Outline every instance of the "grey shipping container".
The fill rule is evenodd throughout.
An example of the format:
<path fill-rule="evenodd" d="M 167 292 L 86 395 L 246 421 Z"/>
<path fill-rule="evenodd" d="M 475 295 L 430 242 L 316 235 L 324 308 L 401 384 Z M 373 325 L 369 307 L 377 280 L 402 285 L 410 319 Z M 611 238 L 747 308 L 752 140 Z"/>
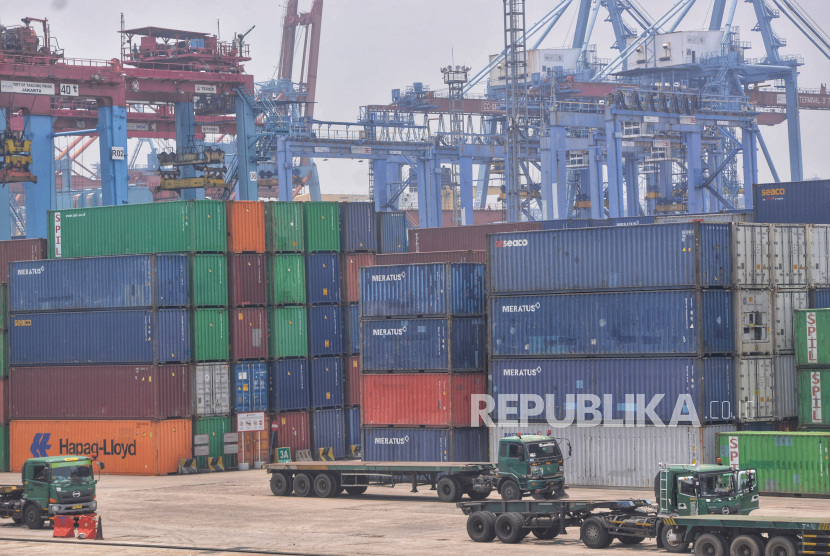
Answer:
<path fill-rule="evenodd" d="M 192 375 L 194 383 L 193 389 L 194 395 L 194 403 L 193 414 L 199 416 L 229 415 L 231 411 L 230 380 L 228 363 L 197 363 Z"/>
<path fill-rule="evenodd" d="M 798 390 L 796 364 L 794 355 L 775 355 L 773 359 L 774 381 L 774 401 L 775 420 L 781 420 L 792 419 L 798 417 Z"/>
<path fill-rule="evenodd" d="M 735 343 L 736 352 L 743 355 L 761 355 L 773 353 L 774 335 L 773 293 L 768 289 L 741 289 L 734 292 L 735 302 L 735 330 L 736 334 Z"/>
<path fill-rule="evenodd" d="M 773 357 L 742 357 L 736 359 L 735 369 L 736 377 L 736 398 L 737 402 L 736 415 L 739 422 L 762 421 L 776 420 L 775 412 L 776 408 L 774 399 L 776 395 Z"/>
<path fill-rule="evenodd" d="M 772 229 L 772 275 L 773 287 L 789 289 L 808 287 L 808 229 L 806 225 L 774 225 Z"/>
<path fill-rule="evenodd" d="M 341 248 L 342 252 L 376 252 L 376 229 L 374 203 L 366 202 L 339 202 L 340 214 Z"/>
<path fill-rule="evenodd" d="M 801 290 L 779 290 L 773 293 L 774 303 L 773 311 L 774 319 L 773 333 L 775 353 L 791 353 L 794 349 L 794 310 L 807 309 L 809 305 L 809 295 L 807 289 Z"/>
<path fill-rule="evenodd" d="M 407 252 L 407 231 L 406 212 L 400 211 L 395 211 L 391 212 L 377 212 L 378 253 L 403 253 Z"/>

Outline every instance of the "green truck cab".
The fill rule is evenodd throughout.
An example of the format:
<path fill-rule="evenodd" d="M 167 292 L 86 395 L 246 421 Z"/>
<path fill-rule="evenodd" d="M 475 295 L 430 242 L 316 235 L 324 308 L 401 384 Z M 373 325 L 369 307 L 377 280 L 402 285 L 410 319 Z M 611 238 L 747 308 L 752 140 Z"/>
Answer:
<path fill-rule="evenodd" d="M 11 518 L 17 523 L 24 523 L 31 529 L 40 529 L 46 520 L 58 515 L 76 515 L 93 513 L 97 510 L 96 487 L 92 459 L 82 456 L 51 456 L 29 459 L 24 463 L 22 471 L 22 485 L 0 486 L 0 517 Z M 102 462 L 95 462 L 101 468 L 105 467 Z"/>
<path fill-rule="evenodd" d="M 538 495 L 544 498 L 552 498 L 562 493 L 565 487 L 564 459 L 558 440 L 550 436 L 518 434 L 500 439 L 498 455 L 498 473 L 499 477 L 498 490 L 503 500 L 520 500 L 525 493 Z"/>

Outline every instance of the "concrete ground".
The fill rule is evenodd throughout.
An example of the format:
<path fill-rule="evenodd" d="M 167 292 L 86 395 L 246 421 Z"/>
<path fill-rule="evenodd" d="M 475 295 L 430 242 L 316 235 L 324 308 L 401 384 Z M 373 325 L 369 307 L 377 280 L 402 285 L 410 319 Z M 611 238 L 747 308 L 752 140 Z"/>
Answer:
<path fill-rule="evenodd" d="M 427 487 L 412 495 L 405 484 L 392 489 L 372 486 L 362 497 L 343 496 L 332 499 L 276 497 L 270 493 L 267 472 L 260 470 L 184 476 L 152 477 L 103 476 L 99 484 L 98 500 L 105 541 L 58 540 L 52 541 L 50 526 L 36 532 L 0 519 L 0 555 L 32 555 L 65 553 L 71 544 L 71 554 L 139 555 L 144 554 L 206 554 L 219 550 L 224 554 L 284 554 L 367 555 L 503 554 L 506 547 L 496 540 L 490 544 L 473 543 L 466 534 L 466 517 L 455 505 L 442 503 Z M 537 541 L 532 535 L 510 550 L 522 555 L 597 554 L 581 544 L 577 527 L 551 541 Z M 767 497 L 762 499 L 760 512 L 767 515 L 830 516 L 830 499 Z M 571 499 L 652 498 L 647 490 L 625 490 L 572 488 L 567 491 Z M 630 548 L 614 542 L 614 553 L 662 553 L 651 540 Z M 16 484 L 20 474 L 0 473 L 0 484 Z"/>

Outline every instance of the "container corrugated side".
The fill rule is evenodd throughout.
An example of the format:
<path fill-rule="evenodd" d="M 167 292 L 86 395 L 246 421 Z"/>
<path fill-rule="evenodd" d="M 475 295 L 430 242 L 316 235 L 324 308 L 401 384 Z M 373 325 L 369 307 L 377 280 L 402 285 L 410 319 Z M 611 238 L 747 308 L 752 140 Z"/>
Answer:
<path fill-rule="evenodd" d="M 732 224 L 732 231 L 733 273 L 736 285 L 740 287 L 749 287 L 766 288 L 770 286 L 772 278 L 772 259 L 771 254 L 772 230 L 770 225 L 764 224 Z"/>
<path fill-rule="evenodd" d="M 10 419 L 10 413 L 12 401 L 10 395 L 10 378 L 0 378 L 0 425 L 4 425 L 8 423 Z"/>
<path fill-rule="evenodd" d="M 266 249 L 264 203 L 257 201 L 230 201 L 226 203 L 227 209 L 227 226 L 228 230 L 227 251 L 235 253 L 264 253 Z"/>
<path fill-rule="evenodd" d="M 229 302 L 231 307 L 254 306 L 263 306 L 267 305 L 266 278 L 266 255 L 252 254 L 229 254 L 228 271 Z"/>
<path fill-rule="evenodd" d="M 735 377 L 734 360 L 731 358 L 714 357 L 702 359 L 702 404 L 701 421 L 706 422 L 729 422 L 734 420 L 736 416 Z"/>
<path fill-rule="evenodd" d="M 224 434 L 234 432 L 235 430 L 235 419 L 228 416 L 213 416 L 209 417 L 201 417 L 193 419 L 193 435 L 208 435 L 208 445 L 209 452 L 208 456 L 200 456 L 196 458 L 198 467 L 204 470 L 207 466 L 207 457 L 221 457 L 225 467 L 235 467 L 237 462 L 237 455 L 228 455 L 224 454 Z"/>
<path fill-rule="evenodd" d="M 345 252 L 373 252 L 377 251 L 374 203 L 368 202 L 339 202 L 340 213 L 341 249 Z"/>
<path fill-rule="evenodd" d="M 306 274 L 307 286 L 306 293 L 309 304 L 336 304 L 341 302 L 340 254 L 319 253 L 306 256 Z"/>
<path fill-rule="evenodd" d="M 7 403 L 15 420 L 47 419 L 146 419 L 155 420 L 191 417 L 191 365 L 172 365 L 150 366 L 107 366 L 39 367 L 14 368 L 10 370 L 10 378 L 0 380 L 0 397 L 2 397 L 2 383 L 8 383 L 12 390 Z"/>
<path fill-rule="evenodd" d="M 267 292 L 269 305 L 290 305 L 306 303 L 306 286 L 305 259 L 303 255 L 297 254 L 277 254 L 268 256 L 267 263 Z"/>
<path fill-rule="evenodd" d="M 246 361 L 235 363 L 233 376 L 234 380 L 235 400 L 234 407 L 235 411 L 240 413 L 261 412 L 269 412 L 269 387 L 267 362 L 262 361 Z"/>
<path fill-rule="evenodd" d="M 361 443 L 361 416 L 359 407 L 347 407 L 344 411 L 345 428 L 346 436 L 346 448 L 347 454 L 356 454 Z"/>
<path fill-rule="evenodd" d="M 717 432 L 730 432 L 736 430 L 735 424 L 708 425 L 704 427 L 683 426 L 673 427 L 576 427 L 552 428 L 547 424 L 520 426 L 508 426 L 491 428 L 490 451 L 492 461 L 497 461 L 498 440 L 506 436 L 513 436 L 518 432 L 525 434 L 547 434 L 547 430 L 552 430 L 552 435 L 564 443 L 563 452 L 568 453 L 566 441 L 570 443 L 572 454 L 564 463 L 566 481 L 569 485 L 608 487 L 643 488 L 654 489 L 653 481 L 656 475 L 655 463 L 663 461 L 678 464 L 691 464 L 695 462 L 714 464 L 719 456 L 718 446 L 715 437 Z"/>
<path fill-rule="evenodd" d="M 718 435 L 720 454 L 723 462 L 740 469 L 753 469 L 757 470 L 760 493 L 824 495 L 830 492 L 830 467 L 828 463 L 828 445 L 830 445 L 830 434 L 822 432 L 785 433 L 777 432 L 747 432 L 723 433 Z"/>
<path fill-rule="evenodd" d="M 303 216 L 303 204 L 292 202 L 265 202 L 265 221 L 266 229 L 265 234 L 266 248 L 269 253 L 285 253 L 289 252 L 300 253 L 305 251 Z"/>
<path fill-rule="evenodd" d="M 311 399 L 312 407 L 316 409 L 325 408 L 342 407 L 344 403 L 343 362 L 342 357 L 321 357 L 310 360 L 311 376 Z"/>
<path fill-rule="evenodd" d="M 742 289 L 734 289 L 735 311 L 735 337 L 736 353 L 744 355 L 759 355 L 772 354 L 774 350 L 774 298 L 772 290 L 766 288 L 762 289 Z"/>
<path fill-rule="evenodd" d="M 774 329 L 773 327 L 775 353 L 792 353 L 795 348 L 794 339 L 794 316 L 796 310 L 808 309 L 809 303 L 809 294 L 806 289 L 796 290 L 779 290 L 774 293 L 774 305 L 773 309 Z"/>
<path fill-rule="evenodd" d="M 360 299 L 360 289 L 359 285 L 360 269 L 364 267 L 370 267 L 376 264 L 376 255 L 372 253 L 349 253 L 341 255 L 340 267 L 341 275 L 341 300 L 346 303 L 357 303 Z"/>
<path fill-rule="evenodd" d="M 361 404 L 361 376 L 360 357 L 356 355 L 344 358 L 344 402 L 346 406 L 356 406 Z"/>
<path fill-rule="evenodd" d="M 776 355 L 773 359 L 774 381 L 774 398 L 775 416 L 776 420 L 782 420 L 791 419 L 798 416 L 798 396 L 797 375 L 795 363 L 795 357 L 792 355 Z"/>
<path fill-rule="evenodd" d="M 12 471 L 19 472 L 24 462 L 32 456 L 30 448 L 38 434 L 41 440 L 41 453 L 51 456 L 84 454 L 91 456 L 104 463 L 108 474 L 147 475 L 164 475 L 177 472 L 179 460 L 192 457 L 191 420 L 169 420 L 161 421 L 127 420 L 110 421 L 94 420 L 39 420 L 31 421 L 17 420 L 10 424 L 10 450 Z"/>
<path fill-rule="evenodd" d="M 337 202 L 303 202 L 303 219 L 305 248 L 307 253 L 330 252 L 341 252 L 340 237 L 339 207 Z"/>
<path fill-rule="evenodd" d="M 232 360 L 263 360 L 268 358 L 268 322 L 267 309 L 263 307 L 244 307 L 230 310 L 230 334 L 231 344 L 230 351 Z"/>
<path fill-rule="evenodd" d="M 337 305 L 321 305 L 308 307 L 309 336 L 309 353 L 312 357 L 338 355 L 345 353 L 346 343 L 344 336 L 344 326 L 341 307 Z"/>
<path fill-rule="evenodd" d="M 775 407 L 774 399 L 776 394 L 775 389 L 774 367 L 772 357 L 741 357 L 736 360 L 736 397 L 737 407 L 735 412 L 738 420 L 742 422 L 775 420 Z"/>
<path fill-rule="evenodd" d="M 271 399 L 270 405 L 272 410 L 282 412 L 304 410 L 310 409 L 309 363 L 307 359 L 285 359 L 278 361 L 268 361 Z"/>
<path fill-rule="evenodd" d="M 801 223 L 814 224 L 830 224 L 830 217 L 826 208 L 830 203 L 830 180 L 809 180 L 804 181 L 764 184 L 754 184 L 753 196 L 756 222 L 797 224 Z"/>
<path fill-rule="evenodd" d="M 5 472 L 9 471 L 9 425 L 0 425 L 0 472 Z"/>
<path fill-rule="evenodd" d="M 47 258 L 47 243 L 45 239 L 24 239 L 20 240 L 12 240 L 0 241 L 0 283 L 9 283 L 9 263 L 16 261 L 29 261 L 42 260 Z"/>
<path fill-rule="evenodd" d="M 772 262 L 773 268 L 772 275 L 773 287 L 780 288 L 806 288 L 808 284 L 807 272 L 808 262 L 808 233 L 806 225 L 777 225 L 772 228 Z"/>
<path fill-rule="evenodd" d="M 666 224 L 647 226 L 590 228 L 579 230 L 558 230 L 512 234 L 494 234 L 488 238 L 488 288 L 490 293 L 579 291 L 658 288 L 729 287 L 732 280 L 730 226 L 717 224 Z"/>
<path fill-rule="evenodd" d="M 377 266 L 418 264 L 439 263 L 473 263 L 486 264 L 486 251 L 443 251 L 441 252 L 405 253 L 377 254 L 376 262 Z"/>
<path fill-rule="evenodd" d="M 830 368 L 812 369 L 798 370 L 796 375 L 798 404 L 798 421 L 800 426 L 814 428 L 830 428 Z"/>
<path fill-rule="evenodd" d="M 352 304 L 343 306 L 343 323 L 345 328 L 344 333 L 345 351 L 349 354 L 359 354 L 360 348 L 360 323 L 359 306 L 356 302 Z"/>
<path fill-rule="evenodd" d="M 378 250 L 379 253 L 405 253 L 407 250 L 407 236 L 406 213 L 401 211 L 395 211 L 391 212 L 377 212 Z"/>
<path fill-rule="evenodd" d="M 344 415 L 343 409 L 326 409 L 324 410 L 315 410 L 312 415 L 312 446 L 314 459 L 321 460 L 342 459 L 345 455 L 346 437 Z"/>
<path fill-rule="evenodd" d="M 280 307 L 268 308 L 269 328 L 269 352 L 271 357 L 275 359 L 294 357 L 308 357 L 308 320 L 306 307 L 300 306 L 290 306 L 288 307 Z"/>
<path fill-rule="evenodd" d="M 229 346 L 228 313 L 226 308 L 197 308 L 192 313 L 193 361 L 225 361 L 229 359 Z"/>
<path fill-rule="evenodd" d="M 517 223 L 502 223 L 435 228 L 417 228 L 408 230 L 408 252 L 427 252 L 442 251 L 449 246 L 455 250 L 486 250 L 486 235 L 491 234 L 513 232 L 521 232 L 541 230 L 541 224 L 537 222 L 521 222 Z"/>
<path fill-rule="evenodd" d="M 210 416 L 231 414 L 232 402 L 230 388 L 231 379 L 229 366 L 227 362 L 219 363 L 196 363 L 193 368 L 193 416 Z"/>
<path fill-rule="evenodd" d="M 817 366 L 822 367 L 830 367 L 830 309 L 817 309 L 813 310 L 802 310 L 796 311 L 794 316 L 796 365 L 799 367 Z"/>
<path fill-rule="evenodd" d="M 285 447 L 290 448 L 292 460 L 296 462 L 298 450 L 311 450 L 311 432 L 310 427 L 309 412 L 297 412 L 281 413 L 274 416 L 271 425 L 272 430 L 277 435 L 275 447 Z"/>
<path fill-rule="evenodd" d="M 191 257 L 190 275 L 191 283 L 191 300 L 194 306 L 199 307 L 205 306 L 216 307 L 228 305 L 228 275 L 227 260 L 225 256 L 220 254 L 200 254 Z"/>
<path fill-rule="evenodd" d="M 808 270 L 807 275 L 810 288 L 815 288 L 830 287 L 830 226 L 826 225 L 813 225 L 808 227 Z"/>
<path fill-rule="evenodd" d="M 811 293 L 810 308 L 830 308 L 830 288 L 822 288 L 818 289 L 815 289 L 810 292 Z"/>
<path fill-rule="evenodd" d="M 488 442 L 487 436 L 488 432 L 484 427 L 468 429 L 378 428 L 364 428 L 362 447 L 364 461 L 448 462 L 469 462 L 474 463 L 486 461 Z"/>

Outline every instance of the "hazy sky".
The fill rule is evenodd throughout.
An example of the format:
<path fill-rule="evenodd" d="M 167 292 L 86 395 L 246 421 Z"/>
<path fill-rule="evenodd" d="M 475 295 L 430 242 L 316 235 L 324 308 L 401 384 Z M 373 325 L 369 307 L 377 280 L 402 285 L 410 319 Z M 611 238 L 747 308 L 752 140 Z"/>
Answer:
<path fill-rule="evenodd" d="M 326 0 L 324 7 L 315 117 L 322 120 L 356 121 L 360 105 L 389 103 L 392 88 L 404 88 L 417 80 L 436 89 L 443 88 L 439 68 L 449 63 L 454 52 L 455 63 L 481 69 L 489 57 L 503 48 L 501 0 Z M 25 16 L 49 18 L 53 35 L 69 57 L 107 59 L 119 56 L 120 13 L 124 12 L 127 28 L 150 25 L 216 33 L 218 18 L 223 41 L 256 25 L 247 38 L 253 59 L 245 68 L 258 81 L 270 78 L 278 61 L 283 0 L 189 1 L 30 0 L 26 2 L 0 0 L 0 22 L 12 26 Z M 830 62 L 783 16 L 772 23 L 777 33 L 788 40 L 781 54 L 800 54 L 806 59 L 799 78 L 800 88 L 816 88 L 830 80 Z M 830 177 L 830 158 L 826 153 L 830 111 L 801 111 L 805 177 Z M 353 161 L 318 161 L 323 192 L 365 193 L 367 188 L 367 166 Z M 789 179 L 785 124 L 761 128 L 782 179 Z M 734 23 L 741 28 L 741 39 L 754 45 L 748 57 L 764 56 L 761 34 L 751 31 L 755 21 L 752 5 L 739 0 Z M 576 0 L 541 47 L 571 46 Z M 590 43 L 596 43 L 601 58 L 613 58 L 613 33 L 602 8 Z M 706 28 L 712 0 L 698 0 L 680 27 L 686 30 Z M 799 0 L 804 9 L 823 27 L 830 28 L 830 3 L 826 0 Z M 527 0 L 528 27 L 554 6 L 557 0 Z M 638 0 L 655 17 L 671 8 L 675 0 Z M 773 181 L 762 156 L 759 163 L 760 181 Z M 300 0 L 301 11 L 310 6 L 310 0 Z"/>

